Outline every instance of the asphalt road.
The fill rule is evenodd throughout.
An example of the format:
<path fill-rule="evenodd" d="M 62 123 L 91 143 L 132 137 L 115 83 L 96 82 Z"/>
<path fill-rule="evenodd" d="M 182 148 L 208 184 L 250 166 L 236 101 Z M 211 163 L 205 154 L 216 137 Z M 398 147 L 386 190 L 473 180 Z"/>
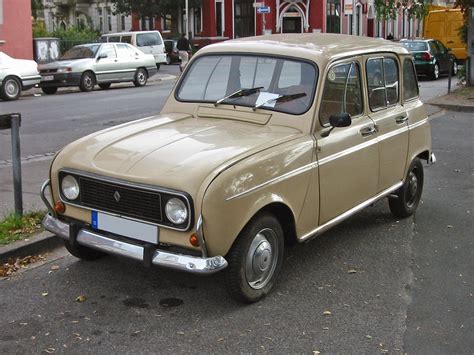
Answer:
<path fill-rule="evenodd" d="M 287 248 L 281 277 L 272 294 L 260 303 L 245 306 L 235 302 L 226 295 L 222 285 L 223 274 L 207 277 L 199 277 L 157 268 L 147 269 L 131 261 L 110 257 L 94 262 L 83 262 L 61 251 L 48 257 L 47 262 L 0 282 L 0 354 L 49 352 L 94 353 L 126 352 L 187 353 L 251 353 L 260 352 L 283 353 L 352 353 L 471 354 L 474 347 L 474 324 L 472 219 L 473 197 L 472 175 L 473 126 L 471 114 L 448 113 L 433 120 L 433 146 L 439 162 L 425 169 L 425 186 L 422 203 L 414 217 L 398 221 L 391 216 L 386 201 L 381 201 L 309 243 Z M 84 131 L 100 123 L 85 117 L 68 127 L 73 131 L 78 123 Z M 153 99 L 157 101 L 156 91 L 167 89 L 159 84 L 148 88 Z M 118 96 L 125 89 L 96 94 Z M 65 101 L 88 94 L 61 95 Z M 80 294 L 86 297 L 84 303 L 75 301 Z M 113 110 L 118 103 L 110 101 L 107 108 Z M 85 110 L 90 103 L 79 100 Z M 105 121 L 114 119 L 98 116 L 97 120 Z M 51 137 L 42 139 L 47 146 Z M 117 110 L 116 117 L 126 117 Z M 63 132 L 68 135 L 67 125 Z"/>

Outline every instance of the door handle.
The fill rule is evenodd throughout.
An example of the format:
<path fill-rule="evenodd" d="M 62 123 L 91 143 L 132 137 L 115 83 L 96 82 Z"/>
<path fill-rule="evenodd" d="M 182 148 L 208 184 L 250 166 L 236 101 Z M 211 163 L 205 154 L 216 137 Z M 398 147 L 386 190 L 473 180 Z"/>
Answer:
<path fill-rule="evenodd" d="M 362 136 L 365 137 L 375 134 L 377 131 L 377 129 L 373 126 L 368 126 L 370 127 L 365 127 L 360 129 L 360 131 L 359 131 Z"/>
<path fill-rule="evenodd" d="M 400 124 L 406 122 L 408 119 L 408 115 L 400 115 L 395 118 L 397 124 Z"/>

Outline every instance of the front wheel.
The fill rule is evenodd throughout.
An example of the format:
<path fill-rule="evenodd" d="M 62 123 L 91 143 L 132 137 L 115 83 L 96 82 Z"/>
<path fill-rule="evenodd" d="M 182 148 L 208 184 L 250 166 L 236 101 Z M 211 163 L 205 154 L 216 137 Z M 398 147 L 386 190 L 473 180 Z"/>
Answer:
<path fill-rule="evenodd" d="M 137 87 L 145 86 L 147 82 L 148 76 L 146 70 L 142 68 L 138 68 L 140 69 L 137 69 L 134 80 L 133 84 Z"/>
<path fill-rule="evenodd" d="M 16 100 L 20 96 L 21 90 L 21 84 L 19 80 L 17 78 L 13 77 L 7 77 L 3 82 L 1 87 L 0 88 L 0 96 L 5 100 Z"/>
<path fill-rule="evenodd" d="M 79 87 L 81 91 L 86 92 L 92 91 L 95 85 L 95 77 L 93 73 L 91 72 L 84 72 L 81 77 L 80 84 L 80 86 Z"/>
<path fill-rule="evenodd" d="M 92 261 L 100 258 L 106 255 L 104 253 L 78 244 L 72 245 L 70 244 L 68 240 L 64 240 L 64 245 L 68 252 L 79 259 Z"/>
<path fill-rule="evenodd" d="M 396 193 L 396 197 L 389 197 L 389 206 L 392 213 L 395 217 L 404 218 L 411 216 L 415 211 L 420 201 L 422 193 L 424 178 L 423 166 L 419 158 L 415 158 L 410 165 L 406 178 L 401 188 Z"/>
<path fill-rule="evenodd" d="M 281 268 L 282 264 L 284 248 L 284 240 L 282 227 L 279 222 L 272 214 L 264 213 L 253 218 L 242 231 L 227 255 L 229 265 L 226 271 L 226 277 L 225 282 L 228 293 L 235 299 L 241 302 L 250 303 L 256 302 L 267 295 L 273 287 Z"/>

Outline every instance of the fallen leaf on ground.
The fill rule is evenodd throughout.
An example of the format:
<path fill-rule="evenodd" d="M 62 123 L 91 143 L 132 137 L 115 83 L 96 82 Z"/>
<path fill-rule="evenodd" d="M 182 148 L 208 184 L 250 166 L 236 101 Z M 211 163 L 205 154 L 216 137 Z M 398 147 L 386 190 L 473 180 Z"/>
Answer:
<path fill-rule="evenodd" d="M 325 311 L 324 310 L 323 315 L 328 316 L 326 315 L 330 315 L 333 314 L 329 311 Z"/>
<path fill-rule="evenodd" d="M 48 296 L 49 293 L 47 292 L 43 292 L 42 295 L 43 297 Z"/>
<path fill-rule="evenodd" d="M 75 300 L 75 302 L 83 302 L 87 300 L 87 297 L 85 295 L 82 295 L 78 296 Z"/>
<path fill-rule="evenodd" d="M 373 336 L 369 335 L 364 336 L 368 339 L 372 339 L 372 337 Z"/>
<path fill-rule="evenodd" d="M 51 268 L 51 270 L 58 270 L 59 268 L 59 266 L 57 265 L 52 265 Z"/>
<path fill-rule="evenodd" d="M 352 274 L 357 273 L 357 270 L 353 269 L 351 269 L 347 271 L 349 272 L 347 273 Z"/>

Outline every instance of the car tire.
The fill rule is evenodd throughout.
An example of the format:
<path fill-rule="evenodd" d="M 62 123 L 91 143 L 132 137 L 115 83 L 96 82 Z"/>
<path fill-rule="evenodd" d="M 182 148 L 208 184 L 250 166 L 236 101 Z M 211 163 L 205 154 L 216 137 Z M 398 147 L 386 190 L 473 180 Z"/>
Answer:
<path fill-rule="evenodd" d="M 96 260 L 106 255 L 105 253 L 77 244 L 71 245 L 71 244 L 68 240 L 64 240 L 64 245 L 68 252 L 74 256 L 80 259 L 89 261 Z"/>
<path fill-rule="evenodd" d="M 82 74 L 79 87 L 81 91 L 86 92 L 92 91 L 94 88 L 96 82 L 95 81 L 95 77 L 93 73 L 89 71 L 87 71 Z"/>
<path fill-rule="evenodd" d="M 167 55 L 166 58 L 166 64 L 169 65 L 173 62 L 172 61 L 169 55 Z"/>
<path fill-rule="evenodd" d="M 20 96 L 22 88 L 20 80 L 18 78 L 11 76 L 4 78 L 2 85 L 0 89 L 0 94 L 1 98 L 7 101 L 16 100 Z"/>
<path fill-rule="evenodd" d="M 246 225 L 234 243 L 226 258 L 229 265 L 225 272 L 225 283 L 227 291 L 231 296 L 238 301 L 245 303 L 251 303 L 256 302 L 266 296 L 274 286 L 282 265 L 284 249 L 284 237 L 282 228 L 278 220 L 272 214 L 264 213 L 256 216 Z"/>
<path fill-rule="evenodd" d="M 56 93 L 58 89 L 57 87 L 42 87 L 41 89 L 43 92 L 44 93 L 48 95 L 51 95 Z"/>
<path fill-rule="evenodd" d="M 437 80 L 439 77 L 439 67 L 438 63 L 436 63 L 433 65 L 432 74 L 431 72 L 431 77 L 433 80 Z"/>
<path fill-rule="evenodd" d="M 453 72 L 451 72 L 453 76 L 456 76 L 458 72 L 458 65 L 456 60 L 453 60 L 452 71 Z"/>
<path fill-rule="evenodd" d="M 424 178 L 423 166 L 421 161 L 419 158 L 415 158 L 410 165 L 406 178 L 402 186 L 393 197 L 389 197 L 389 205 L 391 213 L 396 217 L 403 218 L 411 216 L 415 211 L 421 199 L 422 192 L 423 188 Z"/>
<path fill-rule="evenodd" d="M 98 85 L 101 89 L 106 90 L 110 88 L 111 87 L 111 83 L 100 83 L 102 84 L 98 84 Z"/>
<path fill-rule="evenodd" d="M 141 87 L 146 85 L 148 78 L 147 71 L 143 68 L 138 68 L 135 74 L 135 77 L 133 82 L 136 87 Z"/>

